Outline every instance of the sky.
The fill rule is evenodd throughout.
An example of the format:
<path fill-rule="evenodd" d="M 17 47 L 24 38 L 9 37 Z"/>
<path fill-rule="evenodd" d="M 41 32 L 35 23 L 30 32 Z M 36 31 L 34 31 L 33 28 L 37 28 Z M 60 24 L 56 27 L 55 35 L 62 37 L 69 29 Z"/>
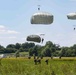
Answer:
<path fill-rule="evenodd" d="M 67 14 L 74 12 L 76 12 L 76 0 L 0 0 L 0 45 L 4 46 L 5 48 L 8 44 L 12 44 L 21 43 L 27 42 L 26 39 L 28 35 L 37 34 L 37 35 L 44 34 L 46 34 L 42 37 L 44 37 L 44 42 L 43 44 L 39 43 L 36 43 L 40 45 L 45 45 L 46 41 L 51 41 L 56 44 L 59 44 L 61 46 L 71 46 L 75 44 L 76 44 L 76 29 L 75 31 L 73 30 L 75 23 L 76 25 L 76 20 L 71 20 L 67 19 Z M 42 6 L 40 7 L 42 12 L 47 12 L 53 15 L 54 16 L 54 20 L 52 24 L 48 25 L 35 25 L 37 24 L 32 25 L 30 22 L 30 20 L 33 14 L 39 12 L 37 9 L 38 7 L 38 5 Z"/>

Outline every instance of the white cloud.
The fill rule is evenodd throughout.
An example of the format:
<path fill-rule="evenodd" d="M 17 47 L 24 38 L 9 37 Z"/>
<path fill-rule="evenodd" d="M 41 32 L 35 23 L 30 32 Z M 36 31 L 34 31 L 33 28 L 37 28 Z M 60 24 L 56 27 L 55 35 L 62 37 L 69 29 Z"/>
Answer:
<path fill-rule="evenodd" d="M 20 33 L 14 30 L 11 30 L 7 29 L 4 25 L 0 25 L 0 34 L 17 34 Z"/>
<path fill-rule="evenodd" d="M 5 27 L 6 26 L 0 25 L 0 29 L 4 29 Z"/>
<path fill-rule="evenodd" d="M 7 37 L 10 39 L 16 39 L 18 37 L 13 36 L 11 37 Z"/>
<path fill-rule="evenodd" d="M 5 26 L 1 25 L 0 26 L 0 33 L 2 33 L 6 31 L 6 30 Z"/>
<path fill-rule="evenodd" d="M 7 39 L 9 40 L 10 39 L 14 39 L 18 38 L 14 36 L 10 36 L 8 37 L 0 37 L 0 41 L 4 40 L 8 40 Z"/>
<path fill-rule="evenodd" d="M 22 38 L 22 40 L 26 40 L 26 38 Z"/>
<path fill-rule="evenodd" d="M 8 30 L 7 33 L 11 34 L 15 34 L 19 33 L 19 32 L 12 30 Z"/>
<path fill-rule="evenodd" d="M 14 30 L 11 30 L 5 26 L 4 25 L 0 25 L 0 44 L 4 46 L 6 46 L 11 43 L 16 43 L 17 41 L 18 39 L 19 41 L 19 37 L 17 36 L 20 36 L 16 34 L 20 33 Z M 15 34 L 15 35 L 14 36 L 14 34 Z"/>

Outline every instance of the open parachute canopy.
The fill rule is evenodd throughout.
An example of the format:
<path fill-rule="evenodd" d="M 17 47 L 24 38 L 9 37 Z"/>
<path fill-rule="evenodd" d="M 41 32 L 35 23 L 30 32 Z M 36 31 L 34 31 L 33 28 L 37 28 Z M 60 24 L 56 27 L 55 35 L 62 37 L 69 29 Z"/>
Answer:
<path fill-rule="evenodd" d="M 72 20 L 76 20 L 76 12 L 74 13 L 69 13 L 67 16 L 67 18 Z"/>
<path fill-rule="evenodd" d="M 27 40 L 26 38 L 27 41 L 31 41 L 40 43 L 41 41 L 41 37 L 37 35 L 31 35 L 27 36 Z"/>
<path fill-rule="evenodd" d="M 46 12 L 40 12 L 33 14 L 31 18 L 31 24 L 49 24 L 53 23 L 53 15 Z"/>

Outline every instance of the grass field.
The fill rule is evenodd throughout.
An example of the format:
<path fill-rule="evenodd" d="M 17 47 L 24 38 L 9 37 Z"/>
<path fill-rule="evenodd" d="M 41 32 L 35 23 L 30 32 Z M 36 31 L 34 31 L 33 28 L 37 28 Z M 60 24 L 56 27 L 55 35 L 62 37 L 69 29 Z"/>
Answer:
<path fill-rule="evenodd" d="M 49 57 L 49 61 L 48 66 L 45 62 L 46 58 L 45 58 L 41 60 L 41 64 L 37 64 L 37 65 L 34 64 L 34 60 L 33 59 L 23 58 L 16 58 L 18 59 L 14 58 L 5 58 L 1 60 L 0 71 L 0 75 L 76 75 L 76 58 L 63 58 L 61 59 L 55 58 L 51 60 Z"/>

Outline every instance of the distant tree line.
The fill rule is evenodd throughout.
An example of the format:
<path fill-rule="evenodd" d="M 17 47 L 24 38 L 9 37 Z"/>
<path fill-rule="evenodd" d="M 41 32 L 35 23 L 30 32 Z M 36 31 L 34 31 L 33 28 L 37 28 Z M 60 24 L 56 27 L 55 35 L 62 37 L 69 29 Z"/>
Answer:
<path fill-rule="evenodd" d="M 14 53 L 18 50 L 21 52 L 28 52 L 30 48 L 32 48 L 36 45 L 34 43 L 30 43 L 26 42 L 27 43 L 19 44 L 21 43 L 11 44 L 7 45 L 5 49 L 4 47 L 0 45 L 0 53 Z"/>
<path fill-rule="evenodd" d="M 51 41 L 47 41 L 45 45 L 43 46 L 39 45 L 35 45 L 35 43 L 30 43 L 26 42 L 21 44 L 20 43 L 12 44 L 7 45 L 6 48 L 0 45 L 0 54 L 3 53 L 14 53 L 18 52 L 16 53 L 21 52 L 29 52 L 29 56 L 34 56 L 32 55 L 39 56 L 49 56 L 50 57 L 55 56 L 60 57 L 58 56 L 65 57 L 75 57 L 76 55 L 76 44 L 72 45 L 74 46 L 66 47 L 60 47 L 60 45 L 52 43 Z"/>

